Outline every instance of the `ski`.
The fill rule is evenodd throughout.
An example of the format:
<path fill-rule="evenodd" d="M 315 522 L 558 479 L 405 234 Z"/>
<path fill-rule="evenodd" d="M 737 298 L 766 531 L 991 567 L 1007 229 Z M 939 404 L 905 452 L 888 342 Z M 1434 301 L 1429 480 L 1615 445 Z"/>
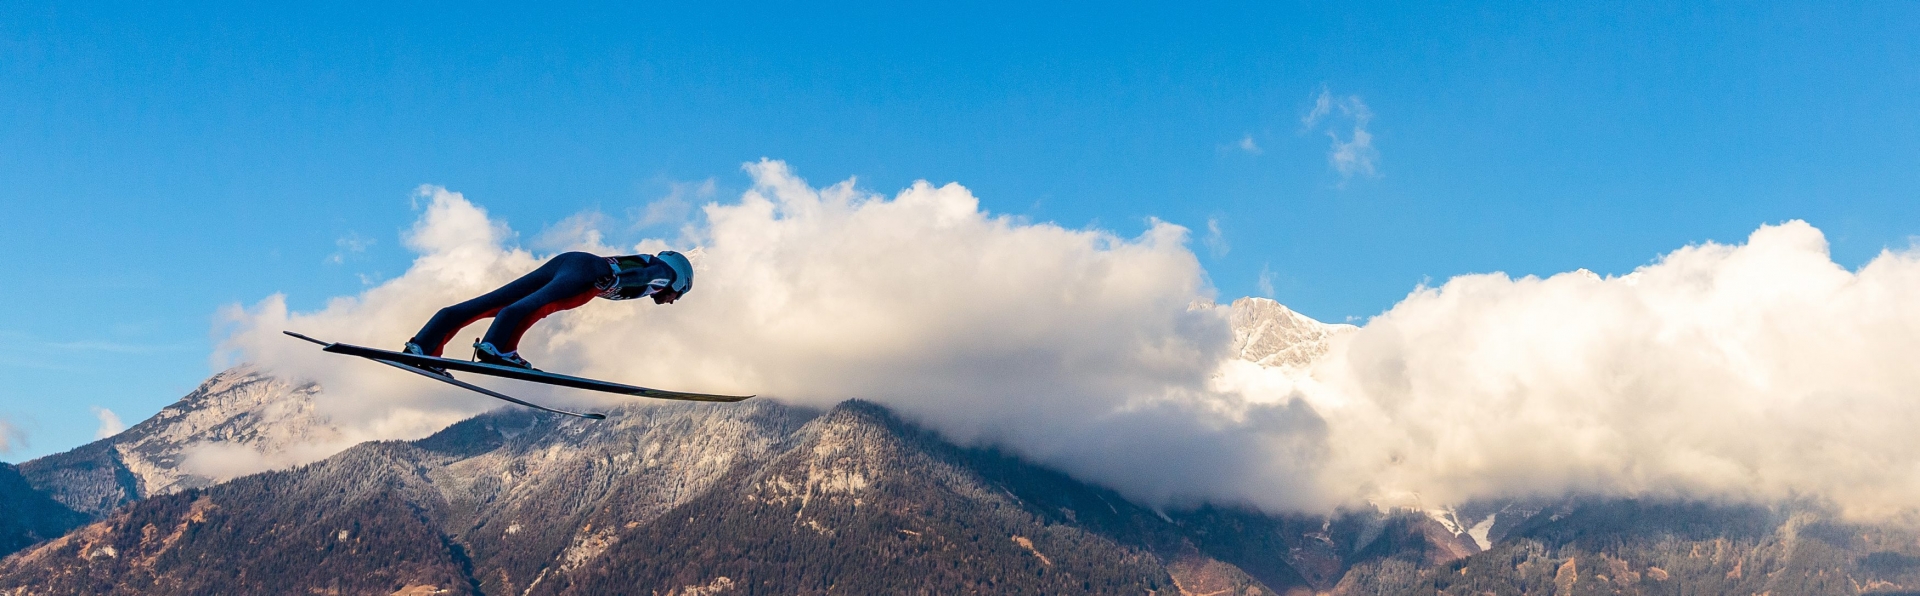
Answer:
<path fill-rule="evenodd" d="M 322 345 L 324 351 L 361 357 L 418 370 L 410 365 L 439 367 L 445 369 L 580 389 L 660 399 L 711 402 L 738 402 L 755 396 L 737 396 L 660 390 L 528 369 L 405 353 L 334 342 L 327 342 L 289 331 L 282 331 L 288 335 Z"/>
<path fill-rule="evenodd" d="M 390 366 L 485 395 L 509 402 L 543 411 L 588 419 L 599 420 L 607 418 L 604 414 L 594 413 L 579 413 L 547 407 L 522 400 L 453 378 L 450 374 L 437 374 L 415 367 L 381 359 L 368 358 L 369 360 Z M 283 332 L 291 336 L 325 346 L 331 344 L 304 335 L 291 332 Z"/>

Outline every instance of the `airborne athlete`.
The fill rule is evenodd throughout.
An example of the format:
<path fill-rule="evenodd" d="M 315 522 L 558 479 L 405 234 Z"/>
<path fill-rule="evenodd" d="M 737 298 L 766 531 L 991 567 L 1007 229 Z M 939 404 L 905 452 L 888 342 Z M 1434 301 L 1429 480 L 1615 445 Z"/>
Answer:
<path fill-rule="evenodd" d="M 554 312 L 576 308 L 596 297 L 617 300 L 651 297 L 657 305 L 674 303 L 692 288 L 693 268 L 686 257 L 674 251 L 603 258 L 583 251 L 558 254 L 537 269 L 493 291 L 438 311 L 398 352 L 321 340 L 287 330 L 286 335 L 321 345 L 324 351 L 362 357 L 499 399 L 545 411 L 592 419 L 604 419 L 602 414 L 572 412 L 532 403 L 454 378 L 450 370 L 581 389 L 661 399 L 712 402 L 736 402 L 753 397 L 669 391 L 540 371 L 517 354 L 517 343 L 531 325 Z M 451 334 L 487 316 L 494 320 L 484 337 L 473 345 L 476 363 L 439 357 Z"/>
<path fill-rule="evenodd" d="M 452 334 L 481 318 L 494 318 L 484 337 L 473 345 L 475 358 L 478 362 L 537 370 L 517 353 L 517 343 L 532 324 L 552 313 L 579 307 L 596 297 L 619 301 L 651 296 L 656 304 L 672 304 L 692 288 L 693 268 L 686 257 L 675 251 L 663 251 L 657 254 L 602 257 L 583 252 L 570 252 L 557 255 L 537 269 L 487 294 L 441 309 L 404 345 L 404 353 L 439 357 Z M 443 373 L 438 367 L 428 367 L 432 372 Z"/>

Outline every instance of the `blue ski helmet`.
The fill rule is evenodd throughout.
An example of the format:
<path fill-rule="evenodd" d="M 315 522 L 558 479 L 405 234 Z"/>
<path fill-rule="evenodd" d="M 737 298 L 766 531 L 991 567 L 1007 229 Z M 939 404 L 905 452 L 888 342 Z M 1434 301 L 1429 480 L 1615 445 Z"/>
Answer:
<path fill-rule="evenodd" d="M 675 273 L 676 278 L 669 288 L 683 296 L 690 291 L 694 274 L 690 261 L 683 255 L 674 251 L 661 251 L 655 256 L 669 266 Z"/>

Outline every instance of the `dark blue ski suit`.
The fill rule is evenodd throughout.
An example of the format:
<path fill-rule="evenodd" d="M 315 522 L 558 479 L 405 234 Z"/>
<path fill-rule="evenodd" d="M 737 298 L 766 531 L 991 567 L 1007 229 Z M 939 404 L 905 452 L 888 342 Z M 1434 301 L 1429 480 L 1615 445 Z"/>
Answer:
<path fill-rule="evenodd" d="M 515 352 L 520 338 L 534 323 L 552 313 L 579 307 L 595 297 L 623 300 L 648 296 L 670 286 L 677 274 L 653 255 L 635 255 L 603 257 L 583 252 L 568 252 L 556 256 L 533 271 L 491 292 L 439 310 L 411 340 L 432 356 L 439 356 L 453 333 L 482 318 L 495 318 L 482 340 L 492 344 L 501 353 Z"/>

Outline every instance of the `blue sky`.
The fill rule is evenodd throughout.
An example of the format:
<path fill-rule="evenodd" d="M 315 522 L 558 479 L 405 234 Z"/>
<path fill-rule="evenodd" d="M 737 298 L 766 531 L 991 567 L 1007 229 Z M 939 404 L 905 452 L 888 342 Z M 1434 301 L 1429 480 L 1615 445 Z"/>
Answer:
<path fill-rule="evenodd" d="M 863 188 L 890 194 L 917 179 L 966 184 L 991 212 L 1136 235 L 1155 217 L 1194 229 L 1194 247 L 1223 298 L 1266 294 L 1323 321 L 1377 315 L 1419 284 L 1465 273 L 1547 274 L 1581 268 L 1618 275 L 1687 243 L 1740 241 L 1760 224 L 1803 218 L 1827 233 L 1837 261 L 1851 267 L 1920 233 L 1920 3 L 1691 3 L 1507 5 L 1291 3 L 1222 6 L 1024 3 L 919 9 L 895 3 L 543 8 L 462 4 L 312 6 L 0 3 L 0 289 L 0 415 L 28 436 L 0 459 L 19 461 L 91 441 L 101 406 L 134 423 L 177 398 L 208 375 L 218 309 L 284 292 L 295 309 L 310 309 L 405 269 L 411 258 L 398 236 L 419 215 L 410 197 L 421 183 L 458 190 L 522 233 L 524 240 L 582 210 L 627 217 L 667 194 L 712 180 L 714 200 L 730 199 L 750 182 L 739 165 L 764 157 L 784 160 L 817 186 L 857 175 Z M 1342 170 L 1329 157 L 1339 143 L 1354 143 L 1364 105 L 1362 164 Z M 677 221 L 626 227 L 627 241 L 670 234 Z M 1323 93 L 1331 109 L 1311 118 Z"/>

